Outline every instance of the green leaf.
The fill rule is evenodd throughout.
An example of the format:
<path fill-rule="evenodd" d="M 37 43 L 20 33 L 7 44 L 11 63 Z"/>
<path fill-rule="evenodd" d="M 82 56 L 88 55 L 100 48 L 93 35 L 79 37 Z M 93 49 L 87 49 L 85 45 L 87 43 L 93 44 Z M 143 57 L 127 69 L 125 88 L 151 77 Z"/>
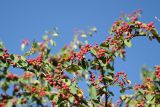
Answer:
<path fill-rule="evenodd" d="M 155 30 L 157 29 L 151 29 L 151 31 L 150 31 L 155 38 L 156 38 L 159 43 L 160 43 L 160 37 L 157 31 Z"/>
<path fill-rule="evenodd" d="M 42 40 L 47 40 L 48 38 L 47 34 L 46 36 L 45 34 L 42 38 L 44 39 Z"/>
<path fill-rule="evenodd" d="M 61 104 L 63 100 L 61 94 L 57 102 L 57 105 L 60 105 Z"/>
<path fill-rule="evenodd" d="M 76 84 L 72 84 L 70 87 L 72 93 L 74 94 L 78 93 L 77 92 Z"/>
<path fill-rule="evenodd" d="M 74 101 L 74 97 L 73 96 L 69 98 L 69 101 L 72 102 Z"/>
<path fill-rule="evenodd" d="M 38 43 L 34 41 L 33 44 L 33 48 L 38 48 Z"/>
<path fill-rule="evenodd" d="M 119 54 L 117 50 L 115 53 L 115 56 L 118 56 Z"/>
<path fill-rule="evenodd" d="M 119 54 L 120 58 L 123 58 L 121 59 L 125 60 L 125 55 L 121 53 Z"/>
<path fill-rule="evenodd" d="M 55 96 L 55 94 L 51 94 L 49 98 L 51 100 L 53 100 Z"/>
<path fill-rule="evenodd" d="M 23 56 L 21 56 L 21 60 L 25 61 L 27 59 Z"/>
<path fill-rule="evenodd" d="M 91 50 L 90 50 L 93 55 L 97 55 L 97 54 L 96 50 L 92 48 Z"/>
<path fill-rule="evenodd" d="M 92 36 L 92 32 L 88 32 L 87 34 L 88 36 Z"/>
<path fill-rule="evenodd" d="M 127 47 L 131 47 L 131 40 L 126 40 L 125 38 L 124 42 Z"/>
<path fill-rule="evenodd" d="M 113 81 L 113 77 L 112 76 L 108 76 L 108 75 L 103 78 L 108 81 Z"/>
<path fill-rule="evenodd" d="M 97 28 L 95 27 L 93 27 L 89 29 L 93 32 L 97 32 Z"/>
<path fill-rule="evenodd" d="M 67 79 L 64 79 L 64 81 L 69 87 L 71 85 L 71 81 Z"/>
<path fill-rule="evenodd" d="M 70 66 L 66 69 L 67 72 L 72 73 L 80 69 L 79 68 L 77 65 L 72 65 Z"/>
<path fill-rule="evenodd" d="M 53 32 L 52 36 L 54 37 L 58 37 L 59 35 L 59 33 L 57 32 Z"/>
<path fill-rule="evenodd" d="M 140 89 L 139 91 L 138 89 L 139 93 L 141 93 L 143 96 L 145 94 L 144 90 Z"/>
<path fill-rule="evenodd" d="M 8 100 L 8 102 L 6 106 L 8 107 L 12 107 L 12 100 Z"/>
<path fill-rule="evenodd" d="M 101 65 L 101 66 L 105 67 L 106 65 L 106 63 L 103 63 L 102 60 L 99 60 L 99 62 Z"/>
<path fill-rule="evenodd" d="M 125 95 L 122 95 L 120 96 L 121 100 L 124 100 L 122 101 L 126 100 L 126 96 Z"/>
<path fill-rule="evenodd" d="M 148 94 L 146 96 L 147 101 L 152 101 L 154 97 L 154 95 Z"/>
<path fill-rule="evenodd" d="M 122 87 L 120 91 L 120 93 L 124 93 L 126 89 Z"/>
<path fill-rule="evenodd" d="M 13 54 L 10 55 L 12 56 L 10 56 L 14 63 L 17 63 L 19 60 L 18 56 Z"/>
<path fill-rule="evenodd" d="M 82 32 L 81 37 L 86 38 L 87 36 L 84 32 L 83 34 Z"/>
<path fill-rule="evenodd" d="M 7 90 L 9 87 L 9 83 L 8 82 L 4 82 L 1 86 L 1 88 L 2 90 L 7 91 Z"/>
<path fill-rule="evenodd" d="M 32 54 L 31 51 L 29 51 L 24 54 L 25 57 L 31 55 Z"/>
<path fill-rule="evenodd" d="M 83 60 L 81 62 L 81 66 L 84 70 L 88 69 L 89 66 L 87 61 Z"/>
<path fill-rule="evenodd" d="M 109 76 L 114 76 L 114 71 L 110 70 L 108 71 L 107 71 Z"/>
<path fill-rule="evenodd" d="M 129 21 L 131 19 L 128 17 L 126 17 L 126 20 Z"/>
<path fill-rule="evenodd" d="M 3 52 L 0 52 L 0 56 L 4 55 L 3 54 Z"/>
<path fill-rule="evenodd" d="M 154 84 L 159 91 L 160 89 L 160 82 L 158 81 L 154 81 Z"/>
<path fill-rule="evenodd" d="M 109 94 L 112 96 L 114 96 L 114 93 L 111 91 L 109 91 Z"/>
<path fill-rule="evenodd" d="M 3 48 L 3 42 L 0 41 L 0 48 Z"/>
<path fill-rule="evenodd" d="M 25 44 L 21 44 L 21 50 L 23 51 L 24 50 L 26 45 Z"/>
<path fill-rule="evenodd" d="M 91 85 L 89 87 L 89 92 L 91 100 L 92 99 L 96 99 L 97 97 L 97 92 L 95 87 Z"/>
<path fill-rule="evenodd" d="M 56 42 L 51 39 L 50 38 L 50 43 L 52 46 L 56 46 Z"/>

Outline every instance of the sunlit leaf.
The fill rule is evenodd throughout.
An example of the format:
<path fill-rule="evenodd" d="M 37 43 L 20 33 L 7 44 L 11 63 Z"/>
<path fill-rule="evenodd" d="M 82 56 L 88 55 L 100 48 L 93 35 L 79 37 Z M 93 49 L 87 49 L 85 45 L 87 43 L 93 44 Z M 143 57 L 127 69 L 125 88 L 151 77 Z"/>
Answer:
<path fill-rule="evenodd" d="M 96 99 L 97 97 L 97 92 L 94 86 L 90 85 L 89 88 L 89 92 L 91 100 L 92 99 Z"/>
<path fill-rule="evenodd" d="M 127 47 L 131 47 L 131 41 L 130 40 L 126 40 L 125 38 L 124 42 Z"/>
<path fill-rule="evenodd" d="M 25 44 L 22 43 L 21 46 L 21 47 L 22 52 L 25 48 Z"/>

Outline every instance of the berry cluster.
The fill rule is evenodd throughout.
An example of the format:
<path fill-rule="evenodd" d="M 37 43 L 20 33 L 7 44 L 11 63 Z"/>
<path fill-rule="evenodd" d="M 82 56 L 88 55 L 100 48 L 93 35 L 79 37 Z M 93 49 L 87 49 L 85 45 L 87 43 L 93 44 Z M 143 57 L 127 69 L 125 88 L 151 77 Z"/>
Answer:
<path fill-rule="evenodd" d="M 50 83 L 48 84 L 56 86 L 57 82 L 53 80 L 53 76 L 50 74 L 46 74 L 46 80 Z"/>
<path fill-rule="evenodd" d="M 60 93 L 59 92 L 58 97 L 60 97 L 64 100 L 68 100 L 69 96 L 72 95 L 74 96 L 74 101 L 73 105 L 76 105 L 77 106 L 80 102 L 81 104 L 80 100 L 82 97 L 81 95 L 81 97 L 76 94 L 71 94 L 70 90 L 68 85 L 62 81 L 62 78 L 67 76 L 62 76 L 61 78 L 57 80 L 53 79 L 53 76 L 51 74 L 47 74 L 46 76 L 46 80 L 48 81 L 50 85 L 52 85 L 58 90 L 63 90 L 63 93 Z M 53 102 L 53 107 L 54 107 L 56 102 Z"/>
<path fill-rule="evenodd" d="M 63 79 L 56 80 L 52 78 L 54 77 L 50 74 L 48 74 L 46 75 L 46 79 L 49 83 L 49 84 L 54 86 L 55 88 L 60 89 L 67 90 L 68 91 L 69 90 L 69 86 L 65 83 L 61 80 Z"/>
<path fill-rule="evenodd" d="M 81 46 L 81 47 L 80 51 L 76 54 L 77 59 L 82 60 L 83 59 L 85 54 L 87 54 L 88 51 L 90 51 L 91 45 L 87 44 L 85 46 Z"/>
<path fill-rule="evenodd" d="M 122 102 L 122 100 L 120 99 L 116 101 L 115 107 L 119 107 Z M 127 106 L 127 105 L 126 104 L 126 106 Z"/>
<path fill-rule="evenodd" d="M 30 40 L 26 39 L 22 41 L 22 44 L 27 45 L 29 44 L 29 41 Z"/>
<path fill-rule="evenodd" d="M 103 80 L 103 76 L 101 75 L 99 75 L 98 80 L 101 82 Z"/>
<path fill-rule="evenodd" d="M 148 77 L 145 79 L 146 83 L 151 83 L 152 82 L 151 78 Z"/>
<path fill-rule="evenodd" d="M 42 60 L 42 55 L 41 54 L 36 58 L 31 58 L 27 60 L 28 63 L 35 66 L 40 66 L 42 62 L 43 58 Z"/>
<path fill-rule="evenodd" d="M 154 24 L 155 23 L 152 22 L 148 23 L 146 29 L 149 30 L 153 28 L 154 28 Z"/>
<path fill-rule="evenodd" d="M 134 85 L 134 89 L 136 90 L 143 89 L 147 88 L 143 85 L 141 84 L 138 84 Z"/>
<path fill-rule="evenodd" d="M 7 79 L 12 80 L 17 80 L 18 78 L 18 76 L 14 74 L 10 73 L 8 73 L 6 77 Z"/>
<path fill-rule="evenodd" d="M 90 76 L 89 80 L 92 86 L 93 86 L 97 89 L 101 88 L 99 87 L 101 86 L 97 83 L 100 82 L 102 82 L 103 78 L 103 76 L 101 74 L 98 78 L 98 82 L 97 80 L 95 80 L 95 74 L 94 76 L 93 72 L 89 71 Z"/>
<path fill-rule="evenodd" d="M 1 93 L 0 96 L 1 100 L 0 103 L 0 107 L 6 107 L 7 100 L 9 97 L 9 95 L 7 94 Z"/>
<path fill-rule="evenodd" d="M 42 90 L 40 90 L 39 95 L 40 97 L 44 97 L 46 95 L 46 91 Z"/>
<path fill-rule="evenodd" d="M 6 107 L 6 104 L 2 102 L 0 102 L 0 107 Z"/>
<path fill-rule="evenodd" d="M 98 47 L 97 43 L 93 48 L 95 48 L 93 49 L 97 51 L 97 58 L 100 58 L 105 55 L 106 51 L 107 50 L 101 49 L 103 48 Z"/>
<path fill-rule="evenodd" d="M 76 58 L 76 53 L 74 52 L 70 52 L 70 55 L 69 60 L 74 60 L 75 56 Z"/>
<path fill-rule="evenodd" d="M 133 23 L 136 23 L 134 24 L 141 28 L 146 30 L 147 31 L 151 30 L 151 29 L 155 28 L 154 25 L 154 24 L 155 23 L 151 22 L 147 24 L 137 21 Z"/>
<path fill-rule="evenodd" d="M 37 92 L 37 88 L 35 87 L 30 87 L 30 93 L 32 94 Z"/>
<path fill-rule="evenodd" d="M 46 92 L 43 87 L 39 86 L 37 87 L 28 85 L 28 86 L 25 87 L 29 90 L 30 95 L 31 94 L 37 94 L 41 97 L 44 97 L 46 94 Z"/>
<path fill-rule="evenodd" d="M 133 21 L 131 22 L 136 22 L 138 19 L 137 15 L 133 15 L 135 16 L 132 16 L 131 20 Z"/>
<path fill-rule="evenodd" d="M 21 100 L 21 104 L 26 104 L 27 103 L 27 99 L 26 98 L 22 98 Z"/>
<path fill-rule="evenodd" d="M 129 80 L 127 80 L 127 75 L 123 72 L 117 72 L 114 76 L 114 83 L 118 83 L 120 86 L 124 86 L 126 82 L 127 83 L 130 84 Z M 121 77 L 122 81 L 119 81 L 119 77 Z"/>
<path fill-rule="evenodd" d="M 77 107 L 82 104 L 83 101 L 83 95 L 81 95 L 79 96 L 79 94 L 73 94 L 74 100 L 72 104 L 74 107 Z M 65 99 L 64 100 L 68 100 L 68 98 L 71 94 L 70 93 L 66 93 L 66 94 L 61 94 L 64 95 L 64 97 Z M 63 97 L 62 98 L 63 98 Z"/>
<path fill-rule="evenodd" d="M 103 56 L 104 56 L 104 55 L 106 52 L 107 51 L 103 49 L 99 49 L 97 53 L 98 57 L 99 58 Z"/>
<path fill-rule="evenodd" d="M 10 55 L 11 56 L 7 51 L 9 50 L 5 49 L 4 48 L 2 56 L 0 56 L 0 60 L 1 58 L 2 60 L 7 62 L 10 63 L 11 63 Z"/>
<path fill-rule="evenodd" d="M 43 42 L 39 44 L 39 47 L 40 51 L 44 51 L 46 48 L 45 42 Z"/>
<path fill-rule="evenodd" d="M 144 102 L 139 102 L 141 103 L 136 104 L 136 107 L 144 107 L 144 105 L 145 107 Z"/>
<path fill-rule="evenodd" d="M 56 102 L 54 101 L 52 101 L 52 107 L 56 107 Z"/>
<path fill-rule="evenodd" d="M 112 36 L 107 36 L 106 40 L 102 43 L 105 44 L 109 43 L 112 39 Z"/>
<path fill-rule="evenodd" d="M 56 74 L 59 74 L 61 70 L 61 63 L 58 63 L 55 70 L 54 71 Z M 57 75 L 57 76 L 58 76 L 59 75 Z"/>
<path fill-rule="evenodd" d="M 128 34 L 131 33 L 131 27 L 133 26 L 128 26 L 130 25 L 126 22 L 124 22 L 124 24 L 123 22 L 121 26 L 118 30 L 117 28 L 116 34 L 118 35 L 122 35 L 124 33 L 122 32 L 127 32 Z"/>
<path fill-rule="evenodd" d="M 21 88 L 17 85 L 14 85 L 14 92 L 18 92 L 20 89 Z"/>
<path fill-rule="evenodd" d="M 96 85 L 95 80 L 95 76 L 90 70 L 89 72 L 90 76 L 89 80 L 94 87 Z"/>
<path fill-rule="evenodd" d="M 0 106 L 4 107 L 9 102 L 15 99 L 21 104 L 29 103 L 28 99 L 32 98 L 31 94 L 32 95 L 37 95 L 40 97 L 45 97 L 36 102 L 43 104 L 45 101 L 55 99 L 52 103 L 52 107 L 59 106 L 64 106 L 68 105 L 75 106 L 81 106 L 83 103 L 89 106 L 92 106 L 92 103 L 99 107 L 105 106 L 114 106 L 112 102 L 112 90 L 109 90 L 110 86 L 118 85 L 121 89 L 120 92 L 123 92 L 127 89 L 133 89 L 138 92 L 142 91 L 146 94 L 140 96 L 144 96 L 150 93 L 154 95 L 158 94 L 157 90 L 153 89 L 156 81 L 160 79 L 160 66 L 155 66 L 155 73 L 153 73 L 158 78 L 147 78 L 143 81 L 143 85 L 127 86 L 131 82 L 127 79 L 127 75 L 123 72 L 117 72 L 115 75 L 109 71 L 114 69 L 114 65 L 110 62 L 114 61 L 117 56 L 124 58 L 126 46 L 130 47 L 131 45 L 130 40 L 137 36 L 144 36 L 144 34 L 151 33 L 156 37 L 154 34 L 156 30 L 154 28 L 154 23 L 152 22 L 148 23 L 148 24 L 138 21 L 137 12 L 131 16 L 127 16 L 127 21 L 122 19 L 119 20 L 114 23 L 111 29 L 110 36 L 102 43 L 100 45 L 96 44 L 92 46 L 88 44 L 84 45 L 80 45 L 81 42 L 79 40 L 75 41 L 77 45 L 81 46 L 79 51 L 75 51 L 74 49 L 69 46 L 64 48 L 61 52 L 57 54 L 53 57 L 49 53 L 50 49 L 48 43 L 54 44 L 53 41 L 49 41 L 52 40 L 46 36 L 44 37 L 44 41 L 40 42 L 36 42 L 32 46 L 30 52 L 31 55 L 35 55 L 32 53 L 40 53 L 37 58 L 32 58 L 25 60 L 27 53 L 23 56 L 19 56 L 14 54 L 9 54 L 6 49 L 1 48 L 1 43 L 0 46 L 0 62 L 3 62 L 0 66 L 6 72 L 0 74 L 0 80 L 6 80 L 2 85 L 3 89 L 9 88 L 9 84 L 13 81 L 14 85 L 13 90 L 13 95 L 11 96 L 6 93 L 0 96 Z M 87 70 L 89 70 L 89 77 L 87 80 L 87 84 L 89 80 L 89 85 L 95 88 L 94 90 L 89 88 L 90 99 L 84 97 L 84 93 L 78 86 L 78 84 L 81 80 L 81 78 L 88 76 L 88 74 L 82 72 Z M 16 75 L 8 72 L 10 66 L 11 66 L 25 70 L 31 69 L 22 75 L 22 79 Z M 147 100 L 141 99 L 136 101 L 137 98 L 133 96 L 134 97 L 130 98 L 135 100 L 134 104 L 138 107 L 144 107 L 144 102 Z M 29 44 L 29 40 L 24 40 L 22 43 L 22 48 Z M 128 96 L 118 101 L 116 106 L 120 105 Z M 91 70 L 99 71 L 97 77 Z M 92 54 L 93 58 L 88 57 L 88 53 Z M 28 72 L 32 70 L 39 71 L 41 72 Z M 41 78 L 35 78 L 35 75 L 39 76 Z M 25 81 L 32 78 L 33 80 Z M 52 94 L 54 94 L 54 98 L 52 98 Z M 11 104 L 16 106 L 16 103 Z M 53 92 L 52 89 L 54 90 L 57 92 Z M 47 59 L 44 62 L 43 59 Z M 66 72 L 70 70 L 72 72 Z M 74 82 L 76 84 L 71 84 Z M 103 94 L 105 96 L 103 99 Z M 68 73 L 70 73 L 68 77 Z M 20 81 L 16 80 L 20 79 Z M 126 102 L 130 103 L 129 101 Z"/>
<path fill-rule="evenodd" d="M 24 72 L 23 76 L 26 80 L 27 79 L 34 77 L 35 74 L 31 72 Z"/>
<path fill-rule="evenodd" d="M 160 66 L 156 66 L 155 68 L 155 72 L 158 79 L 160 79 Z"/>
<path fill-rule="evenodd" d="M 128 26 L 130 25 L 126 22 L 117 21 L 113 24 L 112 28 L 112 32 L 116 32 L 114 33 L 118 36 L 120 36 L 125 32 L 129 35 L 130 32 L 131 34 L 132 28 L 134 26 Z"/>

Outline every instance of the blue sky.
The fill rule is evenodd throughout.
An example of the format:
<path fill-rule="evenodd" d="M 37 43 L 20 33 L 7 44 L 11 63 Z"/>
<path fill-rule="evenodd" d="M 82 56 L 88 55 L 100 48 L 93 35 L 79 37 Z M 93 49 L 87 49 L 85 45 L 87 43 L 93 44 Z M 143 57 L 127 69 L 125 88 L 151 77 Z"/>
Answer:
<path fill-rule="evenodd" d="M 160 2 L 159 0 L 62 0 L 4 0 L 0 0 L 0 38 L 11 53 L 21 54 L 20 47 L 21 41 L 27 38 L 31 40 L 37 39 L 40 40 L 45 31 L 54 27 L 58 27 L 60 32 L 60 36 L 57 40 L 57 47 L 52 50 L 56 52 L 63 46 L 71 41 L 73 37 L 73 31 L 75 28 L 84 29 L 90 26 L 97 26 L 98 32 L 91 40 L 91 41 L 99 43 L 105 39 L 108 31 L 114 21 L 119 17 L 120 13 L 124 12 L 126 13 L 130 13 L 137 9 L 142 9 L 143 11 L 141 21 L 148 22 L 153 21 L 158 29 L 160 31 L 160 23 L 154 17 L 156 16 L 160 18 L 159 6 Z M 138 38 L 133 40 L 133 46 L 127 50 L 126 63 L 118 59 L 116 61 L 116 71 L 126 71 L 130 79 L 135 83 L 140 82 L 140 70 L 142 65 L 146 64 L 150 68 L 156 65 L 160 64 L 160 44 L 157 43 L 157 41 L 150 42 L 150 41 L 144 38 Z"/>

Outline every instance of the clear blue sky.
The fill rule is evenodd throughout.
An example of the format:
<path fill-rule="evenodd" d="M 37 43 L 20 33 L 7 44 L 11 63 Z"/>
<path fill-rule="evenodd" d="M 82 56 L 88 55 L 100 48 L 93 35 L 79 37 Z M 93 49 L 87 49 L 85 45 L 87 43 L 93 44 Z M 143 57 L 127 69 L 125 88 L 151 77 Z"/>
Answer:
<path fill-rule="evenodd" d="M 73 38 L 73 28 L 79 28 L 81 29 L 86 28 L 89 26 L 96 26 L 98 30 L 98 34 L 94 36 L 95 37 L 91 40 L 98 43 L 104 40 L 110 27 L 114 21 L 118 18 L 121 12 L 131 13 L 133 11 L 137 9 L 142 9 L 143 11 L 141 20 L 145 22 L 149 22 L 151 21 L 155 22 L 156 27 L 160 30 L 160 22 L 156 21 L 154 17 L 156 16 L 160 18 L 160 5 L 159 7 L 160 1 L 158 0 L 0 0 L 0 40 L 2 40 L 11 53 L 21 54 L 20 47 L 21 42 L 25 37 L 31 40 L 36 39 L 40 40 L 41 36 L 43 35 L 44 31 L 52 28 L 56 26 L 59 28 L 61 34 L 59 39 L 57 41 L 58 46 L 53 51 L 58 51 L 64 44 L 68 44 Z M 160 44 L 157 43 L 157 41 L 150 42 L 149 40 L 141 38 L 133 40 L 133 44 L 132 48 L 127 49 L 127 53 L 126 62 L 120 61 L 122 60 L 117 60 L 116 64 L 116 71 L 126 71 L 130 79 L 135 83 L 140 82 L 140 77 L 139 73 L 142 65 L 145 64 L 149 67 L 151 67 L 155 65 L 160 64 Z"/>

